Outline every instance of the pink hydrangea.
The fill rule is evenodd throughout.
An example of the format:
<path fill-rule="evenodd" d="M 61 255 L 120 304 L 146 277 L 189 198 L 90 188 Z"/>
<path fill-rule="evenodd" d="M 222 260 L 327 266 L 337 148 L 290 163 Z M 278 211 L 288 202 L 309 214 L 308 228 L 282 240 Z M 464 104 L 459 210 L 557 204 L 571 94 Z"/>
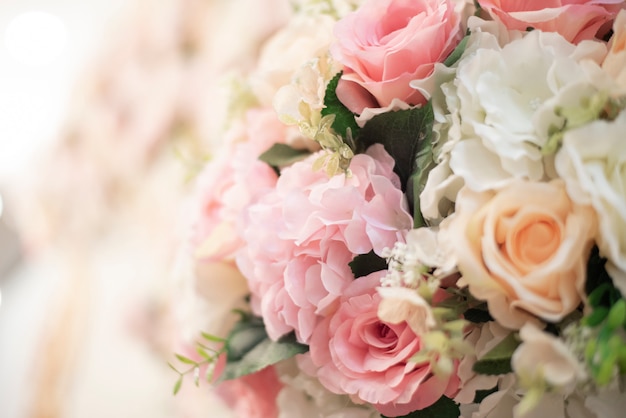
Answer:
<path fill-rule="evenodd" d="M 274 187 L 277 180 L 276 172 L 265 163 L 258 160 L 258 156 L 277 142 L 284 142 L 287 135 L 287 127 L 279 121 L 272 109 L 254 109 L 247 112 L 245 125 L 237 125 L 228 134 L 221 153 L 208 163 L 197 179 L 194 205 L 196 209 L 192 240 L 198 258 L 205 260 L 218 261 L 234 259 L 234 254 L 244 244 L 237 231 L 237 223 L 243 208 L 258 197 Z"/>
<path fill-rule="evenodd" d="M 383 322 L 377 315 L 381 297 L 377 289 L 381 277 L 387 272 L 378 272 L 352 282 L 344 290 L 339 302 L 339 309 L 317 325 L 310 341 L 310 358 L 317 369 L 316 374 L 322 384 L 333 393 L 350 395 L 355 403 L 367 402 L 386 416 L 401 416 L 430 406 L 443 395 L 454 396 L 458 389 L 459 380 L 455 373 L 445 376 L 435 376 L 429 363 L 414 363 L 410 359 L 421 350 L 422 342 L 405 321 L 395 324 Z"/>
<path fill-rule="evenodd" d="M 243 235 L 247 245 L 237 258 L 238 266 L 248 281 L 252 294 L 251 305 L 254 313 L 263 316 L 268 334 L 274 341 L 294 329 L 299 342 L 307 343 L 318 320 L 334 310 L 336 301 L 354 277 L 348 264 L 357 254 L 364 254 L 373 250 L 379 255 L 385 247 L 392 247 L 396 241 L 404 241 L 404 236 L 412 226 L 412 219 L 408 212 L 406 199 L 400 189 L 399 180 L 393 170 L 394 161 L 381 145 L 374 145 L 364 154 L 355 155 L 350 165 L 351 175 L 340 174 L 330 178 L 322 170 L 313 172 L 312 165 L 320 156 L 319 152 L 285 169 L 278 180 L 276 188 L 247 209 Z"/>

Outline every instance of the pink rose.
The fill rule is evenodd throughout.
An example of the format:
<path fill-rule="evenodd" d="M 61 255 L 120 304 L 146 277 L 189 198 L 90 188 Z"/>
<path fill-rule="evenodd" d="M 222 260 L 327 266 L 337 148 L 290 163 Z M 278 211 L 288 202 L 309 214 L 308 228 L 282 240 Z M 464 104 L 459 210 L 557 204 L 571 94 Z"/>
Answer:
<path fill-rule="evenodd" d="M 276 400 L 283 386 L 273 366 L 269 366 L 255 373 L 243 376 L 239 378 L 222 382 L 214 389 L 217 394 L 235 413 L 237 417 L 244 418 L 273 418 L 278 417 L 278 408 Z"/>
<path fill-rule="evenodd" d="M 593 39 L 597 36 L 604 36 L 598 31 L 606 32 L 611 27 L 602 27 L 607 23 L 613 20 L 623 5 L 623 0 L 556 0 L 534 1 L 490 0 L 478 0 L 479 5 L 488 12 L 493 19 L 502 23 L 509 29 L 525 31 L 528 27 L 548 32 L 557 32 L 570 42 L 577 44 L 583 40 Z"/>
<path fill-rule="evenodd" d="M 367 107 L 386 107 L 396 98 L 413 105 L 426 103 L 424 96 L 408 84 L 413 80 L 425 78 L 431 74 L 435 63 L 444 61 L 461 39 L 460 17 L 454 9 L 454 4 L 449 0 L 368 0 L 357 11 L 348 15 L 337 23 L 335 29 L 336 42 L 331 48 L 332 56 L 344 65 L 344 72 L 338 90 L 339 99 L 356 113 L 360 114 L 367 101 L 360 89 L 364 89 L 375 98 Z M 360 97 L 357 103 L 352 103 L 355 97 Z"/>
<path fill-rule="evenodd" d="M 430 406 L 443 395 L 452 396 L 456 393 L 459 381 L 455 373 L 447 377 L 438 377 L 433 374 L 429 363 L 419 365 L 410 359 L 421 350 L 422 344 L 420 339 L 406 322 L 390 323 L 380 320 L 377 314 L 381 298 L 376 289 L 385 273 L 384 270 L 353 281 L 345 289 L 339 301 L 339 309 L 332 315 L 327 317 L 316 326 L 310 342 L 310 356 L 314 365 L 318 368 L 316 374 L 322 384 L 333 393 L 350 395 L 355 403 L 368 402 L 385 416 L 400 416 Z"/>
<path fill-rule="evenodd" d="M 381 145 L 374 145 L 364 154 L 355 155 L 350 165 L 351 175 L 340 174 L 329 178 L 323 170 L 313 171 L 312 166 L 321 154 L 317 153 L 283 170 L 275 188 L 247 209 L 243 233 L 247 245 L 237 258 L 237 264 L 248 281 L 252 294 L 251 305 L 254 312 L 263 317 L 270 338 L 275 340 L 294 329 L 299 342 L 307 343 L 318 320 L 334 309 L 334 304 L 345 287 L 355 279 L 348 264 L 357 254 L 364 254 L 373 250 L 380 255 L 384 247 L 392 247 L 396 241 L 401 241 L 412 225 L 412 219 L 407 210 L 407 203 L 393 169 L 394 161 Z"/>
<path fill-rule="evenodd" d="M 570 199 L 561 180 L 545 183 L 517 180 L 499 192 L 475 192 L 467 188 L 462 189 L 458 195 L 455 214 L 446 227 L 450 240 L 454 242 L 458 266 L 463 276 L 459 284 L 467 284 L 471 293 L 479 299 L 487 301 L 491 315 L 505 327 L 517 329 L 535 317 L 554 322 L 559 321 L 578 307 L 584 294 L 586 264 L 596 229 L 596 215 L 591 207 L 574 204 Z"/>
<path fill-rule="evenodd" d="M 231 130 L 226 138 L 227 142 L 222 148 L 222 152 L 209 162 L 197 178 L 195 201 L 196 210 L 192 241 L 198 258 L 213 261 L 232 260 L 236 251 L 242 246 L 243 242 L 237 231 L 237 224 L 243 208 L 267 191 L 275 186 L 277 176 L 273 169 L 265 163 L 258 160 L 258 156 L 277 142 L 285 142 L 287 127 L 279 121 L 272 109 L 254 109 L 247 112 L 245 126 L 237 126 Z"/>

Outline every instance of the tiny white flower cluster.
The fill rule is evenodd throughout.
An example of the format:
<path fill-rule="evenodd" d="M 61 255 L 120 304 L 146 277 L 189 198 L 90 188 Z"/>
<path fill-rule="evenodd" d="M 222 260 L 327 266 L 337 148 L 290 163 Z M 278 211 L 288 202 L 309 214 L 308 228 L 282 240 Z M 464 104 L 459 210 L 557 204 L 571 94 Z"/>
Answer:
<path fill-rule="evenodd" d="M 387 259 L 388 267 L 388 274 L 381 279 L 381 285 L 387 287 L 409 287 L 414 288 L 418 286 L 419 281 L 428 270 L 428 267 L 423 265 L 417 258 L 417 254 L 407 243 L 397 242 L 392 249 L 384 248 L 382 256 Z"/>

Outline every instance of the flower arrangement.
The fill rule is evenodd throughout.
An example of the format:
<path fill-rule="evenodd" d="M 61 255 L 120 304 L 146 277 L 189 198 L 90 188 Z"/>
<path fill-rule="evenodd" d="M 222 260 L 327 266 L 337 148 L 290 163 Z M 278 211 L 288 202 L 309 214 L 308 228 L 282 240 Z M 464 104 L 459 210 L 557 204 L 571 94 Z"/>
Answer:
<path fill-rule="evenodd" d="M 210 301 L 210 314 L 197 344 L 185 346 L 172 367 L 180 376 L 175 393 L 188 372 L 207 379 L 240 416 L 283 417 L 618 417 L 626 403 L 626 141 L 626 2 L 614 0 L 536 2 L 480 0 L 292 0 L 293 14 L 286 24 L 262 44 L 256 67 L 242 80 L 232 103 L 231 122 L 220 149 L 198 175 L 190 202 L 193 232 L 183 251 L 196 294 Z"/>

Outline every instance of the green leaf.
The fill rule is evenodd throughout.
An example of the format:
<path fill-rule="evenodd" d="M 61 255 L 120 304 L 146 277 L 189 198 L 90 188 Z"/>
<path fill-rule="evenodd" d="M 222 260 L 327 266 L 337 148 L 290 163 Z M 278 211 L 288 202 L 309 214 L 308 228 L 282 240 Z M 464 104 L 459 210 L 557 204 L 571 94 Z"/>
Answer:
<path fill-rule="evenodd" d="M 219 380 L 221 381 L 234 379 L 245 375 L 254 373 L 279 362 L 294 356 L 308 351 L 308 346 L 301 344 L 297 342 L 293 333 L 292 333 L 277 341 L 273 341 L 268 338 L 263 339 L 246 353 L 238 361 L 229 361 L 226 366 Z"/>
<path fill-rule="evenodd" d="M 259 160 L 263 161 L 273 167 L 279 168 L 290 165 L 307 157 L 310 153 L 308 150 L 296 149 L 285 144 L 280 143 L 276 143 L 266 151 L 259 156 Z"/>
<path fill-rule="evenodd" d="M 452 52 L 446 59 L 443 64 L 450 67 L 456 63 L 460 59 L 464 52 L 466 48 L 469 37 L 467 34 L 460 42 Z"/>
<path fill-rule="evenodd" d="M 180 390 L 182 386 L 183 378 L 183 376 L 181 376 L 176 382 L 173 389 L 173 394 L 176 395 Z"/>
<path fill-rule="evenodd" d="M 197 352 L 203 359 L 208 360 L 210 360 L 214 357 L 206 351 L 205 348 L 199 345 L 195 347 Z"/>
<path fill-rule="evenodd" d="M 421 213 L 419 196 L 425 187 L 429 172 L 436 166 L 432 153 L 432 145 L 431 140 L 432 132 L 428 132 L 426 140 L 422 142 L 422 146 L 417 153 L 415 160 L 415 166 L 414 171 L 408 181 L 407 192 L 407 197 L 413 208 L 414 229 L 427 225 Z M 432 112 L 431 102 L 429 102 L 430 111 Z M 430 126 L 432 129 L 432 120 Z"/>
<path fill-rule="evenodd" d="M 378 271 L 387 269 L 387 263 L 385 259 L 379 256 L 378 256 L 373 250 L 366 254 L 362 254 L 355 256 L 353 260 L 349 264 L 350 267 L 356 279 L 357 278 L 366 276 L 372 273 Z"/>
<path fill-rule="evenodd" d="M 430 151 L 419 152 L 426 148 L 431 148 L 430 139 L 432 135 L 432 128 L 434 119 L 432 106 L 430 102 L 422 107 L 383 113 L 370 119 L 362 129 L 357 141 L 357 152 L 363 152 L 370 146 L 376 143 L 383 144 L 384 148 L 396 160 L 394 170 L 400 178 L 403 191 L 408 191 L 408 179 L 416 173 L 423 172 L 425 167 L 418 167 L 418 157 L 425 161 L 429 159 Z"/>
<path fill-rule="evenodd" d="M 193 365 L 197 364 L 197 362 L 191 359 L 179 354 L 175 354 L 175 357 L 181 362 L 187 364 Z"/>
<path fill-rule="evenodd" d="M 515 334 L 511 333 L 484 356 L 474 364 L 473 369 L 476 373 L 490 375 L 496 375 L 509 373 L 512 371 L 511 366 L 511 358 L 513 353 L 520 343 Z"/>
<path fill-rule="evenodd" d="M 206 340 L 211 342 L 222 343 L 226 341 L 226 339 L 210 334 L 209 334 L 205 332 L 201 332 L 201 336 Z"/>
<path fill-rule="evenodd" d="M 421 410 L 415 411 L 407 415 L 398 418 L 458 418 L 460 415 L 460 410 L 458 405 L 452 400 L 444 396 L 442 396 L 439 400 L 432 405 Z M 383 418 L 387 418 L 384 415 Z"/>
<path fill-rule="evenodd" d="M 607 317 L 609 313 L 609 308 L 602 306 L 593 309 L 591 314 L 584 317 L 582 321 L 583 325 L 590 327 L 595 327 L 601 324 Z"/>
<path fill-rule="evenodd" d="M 343 72 L 340 72 L 332 78 L 327 86 L 325 93 L 324 102 L 325 107 L 321 111 L 322 116 L 325 116 L 333 114 L 335 115 L 335 119 L 332 125 L 334 131 L 345 139 L 347 130 L 350 129 L 353 137 L 357 137 L 360 129 L 355 120 L 355 114 L 350 111 L 338 98 L 336 94 L 336 89 Z"/>
<path fill-rule="evenodd" d="M 234 326 L 229 335 L 225 344 L 225 349 L 227 353 L 227 362 L 232 362 L 240 360 L 250 351 L 267 337 L 267 334 L 262 319 L 248 314 L 243 314 L 241 320 Z"/>

